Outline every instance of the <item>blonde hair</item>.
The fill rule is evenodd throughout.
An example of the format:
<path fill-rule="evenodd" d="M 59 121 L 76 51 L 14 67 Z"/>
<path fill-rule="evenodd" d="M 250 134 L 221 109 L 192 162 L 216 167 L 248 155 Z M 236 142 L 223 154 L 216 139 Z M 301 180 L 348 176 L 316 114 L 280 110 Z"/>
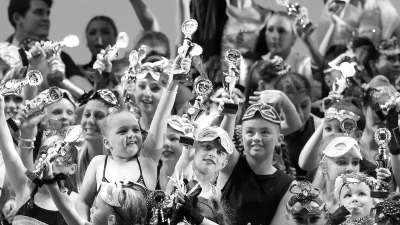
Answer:
<path fill-rule="evenodd" d="M 118 224 L 126 225 L 139 224 L 145 224 L 147 216 L 147 210 L 145 197 L 142 189 L 137 188 L 133 187 L 123 187 L 119 192 L 117 197 L 118 201 L 121 205 L 121 207 L 116 207 L 114 208 L 120 218 L 120 221 L 118 221 Z"/>

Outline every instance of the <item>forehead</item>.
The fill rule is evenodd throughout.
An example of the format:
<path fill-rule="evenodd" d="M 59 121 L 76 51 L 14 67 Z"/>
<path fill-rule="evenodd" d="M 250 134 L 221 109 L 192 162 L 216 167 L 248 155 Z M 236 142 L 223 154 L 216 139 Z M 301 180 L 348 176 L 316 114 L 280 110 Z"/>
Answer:
<path fill-rule="evenodd" d="M 359 182 L 361 183 L 352 183 L 348 184 L 343 187 L 343 191 L 341 192 L 342 194 L 347 191 L 347 192 L 352 191 L 363 191 L 368 192 L 370 191 L 370 187 L 366 184 L 363 182 Z"/>
<path fill-rule="evenodd" d="M 123 112 L 119 113 L 111 114 L 108 119 L 108 125 L 110 128 L 111 129 L 118 129 L 119 127 L 128 126 L 139 126 L 138 121 L 133 114 L 126 112 Z"/>
<path fill-rule="evenodd" d="M 88 31 L 89 29 L 102 28 L 107 28 L 112 30 L 113 29 L 112 25 L 108 22 L 102 19 L 96 19 L 92 21 L 88 26 Z"/>
<path fill-rule="evenodd" d="M 47 105 L 47 109 L 51 111 L 51 110 L 58 109 L 70 109 L 74 110 L 74 107 L 72 103 L 68 100 L 64 98 L 59 101 L 48 106 Z"/>
<path fill-rule="evenodd" d="M 167 130 L 167 135 L 180 135 L 178 136 L 182 135 L 182 133 L 174 129 L 168 125 Z"/>
<path fill-rule="evenodd" d="M 259 129 L 263 128 L 277 130 L 278 133 L 280 130 L 280 125 L 279 125 L 263 119 L 261 118 L 255 117 L 257 118 L 254 118 L 243 121 L 242 125 L 243 129 L 255 128 Z"/>
<path fill-rule="evenodd" d="M 42 0 L 30 0 L 30 9 L 31 9 L 34 10 L 32 9 L 44 8 L 49 9 L 49 6 Z"/>
<path fill-rule="evenodd" d="M 85 111 L 94 111 L 98 110 L 100 111 L 104 111 L 106 112 L 108 108 L 105 103 L 102 102 L 98 100 L 91 100 L 86 104 L 84 112 Z"/>
<path fill-rule="evenodd" d="M 156 81 L 149 73 L 145 76 L 146 77 L 142 79 L 138 79 L 137 82 L 139 84 L 157 84 L 157 85 L 159 84 L 158 81 Z"/>
<path fill-rule="evenodd" d="M 271 16 L 267 23 L 267 27 L 274 26 L 280 27 L 284 28 L 289 31 L 292 29 L 291 22 L 287 17 L 280 15 L 276 14 Z"/>

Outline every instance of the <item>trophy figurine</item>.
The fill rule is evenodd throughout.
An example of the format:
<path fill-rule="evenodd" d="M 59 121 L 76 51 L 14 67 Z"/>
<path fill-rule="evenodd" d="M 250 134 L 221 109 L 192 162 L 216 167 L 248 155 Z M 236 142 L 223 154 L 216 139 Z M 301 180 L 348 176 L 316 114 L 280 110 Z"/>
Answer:
<path fill-rule="evenodd" d="M 308 10 L 304 6 L 300 6 L 297 2 L 289 0 L 276 0 L 277 4 L 286 7 L 288 15 L 293 17 L 296 18 L 296 25 L 301 29 L 303 33 L 309 34 L 313 31 L 312 28 L 312 24 L 309 18 Z"/>
<path fill-rule="evenodd" d="M 68 35 L 61 41 L 57 41 L 59 42 L 53 41 L 43 41 L 39 42 L 40 45 L 43 49 L 46 55 L 46 58 L 51 58 L 53 55 L 58 54 L 61 52 L 62 48 L 66 47 L 71 48 L 75 47 L 79 45 L 79 38 L 75 35 Z M 32 58 L 32 54 L 34 54 L 30 51 L 29 51 L 27 52 L 26 52 L 28 59 Z"/>
<path fill-rule="evenodd" d="M 389 167 L 388 146 L 389 141 L 390 142 L 391 138 L 391 134 L 389 130 L 385 128 L 380 128 L 375 131 L 374 136 L 375 141 L 378 145 L 378 156 L 377 154 L 376 159 L 377 167 L 380 168 L 387 168 Z M 375 185 L 375 189 L 371 192 L 371 196 L 375 198 L 386 198 L 390 193 L 390 188 L 388 183 L 380 180 L 378 180 Z"/>
<path fill-rule="evenodd" d="M 129 38 L 126 32 L 120 32 L 118 35 L 116 43 L 112 46 L 108 46 L 99 53 L 97 57 L 98 58 L 93 65 L 93 69 L 98 71 L 100 74 L 104 69 L 101 62 L 100 64 L 99 57 L 102 59 L 107 59 L 110 61 L 112 61 L 116 59 L 118 55 L 118 50 L 120 49 L 127 48 L 129 44 Z"/>
<path fill-rule="evenodd" d="M 225 61 L 227 62 L 228 66 L 228 72 L 223 74 L 225 75 L 224 80 L 224 88 L 227 93 L 228 93 L 229 99 L 230 102 L 224 104 L 223 113 L 235 114 L 236 113 L 238 109 L 238 105 L 234 103 L 234 94 L 233 92 L 235 88 L 235 86 L 239 78 L 240 72 L 240 66 L 242 58 L 240 51 L 236 49 L 230 49 L 226 51 L 225 56 Z"/>
<path fill-rule="evenodd" d="M 46 106 L 51 104 L 57 102 L 62 99 L 63 95 L 63 94 L 59 88 L 55 87 L 49 87 L 51 88 L 45 90 L 40 93 L 34 98 L 30 100 L 26 100 L 22 108 L 22 110 L 25 115 L 25 116 L 29 116 L 35 113 L 37 113 L 43 110 Z"/>
<path fill-rule="evenodd" d="M 13 94 L 17 95 L 21 95 L 22 91 L 22 88 L 29 85 L 30 86 L 38 86 L 43 80 L 43 78 L 41 72 L 37 70 L 29 70 L 27 74 L 25 78 L 26 79 L 13 79 L 6 82 L 0 85 L 0 94 L 3 95 L 9 95 Z"/>
<path fill-rule="evenodd" d="M 192 36 L 196 31 L 198 27 L 197 21 L 193 19 L 188 19 L 183 22 L 181 29 L 184 35 L 184 39 L 182 45 L 178 49 L 178 54 L 175 59 L 173 63 L 172 70 L 172 74 L 174 74 L 174 79 L 181 81 L 183 83 L 188 83 L 189 80 L 186 74 L 190 71 L 186 69 L 181 68 L 181 61 L 185 58 L 191 58 L 201 55 L 203 51 L 202 47 L 197 44 L 192 42 Z"/>
<path fill-rule="evenodd" d="M 184 135 L 179 137 L 179 143 L 183 144 L 185 146 L 193 146 L 194 144 L 194 133 L 195 127 L 193 121 L 190 120 L 189 116 L 189 112 L 188 113 L 183 115 L 182 117 L 184 122 L 182 125 Z M 189 111 L 191 110 L 187 110 Z"/>

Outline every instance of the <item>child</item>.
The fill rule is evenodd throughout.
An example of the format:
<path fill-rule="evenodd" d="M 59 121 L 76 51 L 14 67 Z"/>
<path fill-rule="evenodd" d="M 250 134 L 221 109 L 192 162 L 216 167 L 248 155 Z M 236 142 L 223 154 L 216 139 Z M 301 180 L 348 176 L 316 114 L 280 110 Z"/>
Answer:
<path fill-rule="evenodd" d="M 340 205 L 344 207 L 351 213 L 343 224 L 373 224 L 372 216 L 371 211 L 373 207 L 373 199 L 371 196 L 371 191 L 374 183 L 373 178 L 367 176 L 361 173 L 351 173 L 347 174 L 343 174 L 336 179 L 335 184 L 335 195 Z"/>
<path fill-rule="evenodd" d="M 319 196 L 319 189 L 312 186 L 312 184 L 306 181 L 294 181 L 289 188 L 290 196 L 286 207 L 287 211 L 286 215 L 288 220 L 290 224 L 302 225 L 306 224 L 311 225 L 325 225 L 326 219 L 325 204 Z"/>

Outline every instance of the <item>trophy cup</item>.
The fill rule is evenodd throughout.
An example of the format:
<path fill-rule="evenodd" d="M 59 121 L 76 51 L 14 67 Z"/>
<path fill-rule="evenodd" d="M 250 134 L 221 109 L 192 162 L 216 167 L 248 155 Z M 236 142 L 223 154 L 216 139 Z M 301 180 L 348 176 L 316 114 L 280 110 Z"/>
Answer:
<path fill-rule="evenodd" d="M 228 66 L 228 72 L 223 74 L 225 75 L 224 80 L 224 88 L 225 90 L 228 94 L 230 103 L 226 103 L 224 104 L 223 113 L 235 114 L 236 113 L 238 109 L 238 105 L 233 102 L 234 94 L 233 92 L 235 88 L 235 86 L 239 78 L 240 72 L 240 66 L 242 58 L 240 51 L 236 49 L 230 49 L 226 51 L 225 56 L 225 61 L 227 62 Z"/>
<path fill-rule="evenodd" d="M 13 95 L 11 94 L 17 95 L 21 95 L 22 91 L 22 88 L 29 85 L 30 86 L 38 86 L 43 80 L 43 78 L 41 72 L 37 70 L 29 70 L 27 74 L 25 78 L 26 79 L 14 79 L 7 81 L 4 83 L 0 85 L 0 94 L 3 95 Z"/>
<path fill-rule="evenodd" d="M 111 61 L 115 60 L 117 58 L 118 54 L 118 50 L 123 48 L 127 48 L 129 44 L 129 38 L 126 32 L 120 32 L 118 35 L 116 43 L 112 46 L 107 46 L 106 49 L 101 50 L 100 54 L 102 59 L 107 59 Z M 98 71 L 100 74 L 104 69 L 101 63 L 97 59 L 93 65 L 93 69 Z"/>
<path fill-rule="evenodd" d="M 172 71 L 175 80 L 178 80 L 183 83 L 188 83 L 189 79 L 186 74 L 190 71 L 186 69 L 181 68 L 181 61 L 185 58 L 191 58 L 201 55 L 203 51 L 202 47 L 197 44 L 192 42 L 192 36 L 196 31 L 198 27 L 197 21 L 193 19 L 188 19 L 183 22 L 181 29 L 184 35 L 184 39 L 182 45 L 178 49 L 178 54 L 173 62 Z"/>
<path fill-rule="evenodd" d="M 75 35 L 68 35 L 61 41 L 57 41 L 59 42 L 53 41 L 43 41 L 39 42 L 40 46 L 44 50 L 47 59 L 52 57 L 53 55 L 58 54 L 59 54 L 64 47 L 72 48 L 78 46 L 79 44 L 79 38 Z M 32 58 L 34 53 L 30 51 L 26 52 L 26 53 L 28 60 Z"/>
<path fill-rule="evenodd" d="M 312 28 L 312 24 L 309 18 L 308 10 L 304 6 L 300 6 L 297 2 L 289 0 L 276 0 L 277 4 L 286 7 L 288 15 L 293 17 L 296 18 L 296 25 L 301 29 L 303 33 L 309 34 L 313 31 Z"/>
<path fill-rule="evenodd" d="M 63 94 L 59 88 L 55 87 L 49 87 L 51 88 L 45 90 L 40 93 L 34 98 L 30 100 L 26 100 L 23 106 L 22 105 L 22 110 L 25 115 L 25 116 L 29 116 L 35 113 L 37 113 L 43 110 L 46 106 L 59 101 L 63 98 Z"/>
<path fill-rule="evenodd" d="M 80 139 L 82 132 L 81 126 L 71 126 L 67 131 L 63 140 L 64 141 L 57 141 L 53 144 L 49 146 L 44 146 L 45 148 L 40 153 L 40 157 L 36 163 L 33 171 L 27 171 L 26 174 L 30 180 L 36 183 L 43 183 L 43 173 L 46 168 L 46 163 L 50 162 L 53 169 L 53 173 L 60 176 L 65 178 L 66 175 L 71 175 L 75 172 L 67 168 L 75 163 L 72 160 L 77 153 L 77 149 L 76 146 Z M 59 187 L 62 192 L 66 192 L 65 184 L 64 183 L 64 179 L 58 179 L 57 182 Z"/>
<path fill-rule="evenodd" d="M 389 167 L 388 146 L 389 141 L 390 142 L 391 138 L 391 134 L 389 130 L 385 128 L 380 128 L 375 131 L 374 136 L 375 141 L 378 145 L 378 156 L 377 154 L 376 159 L 377 167 L 380 168 L 387 168 Z M 384 181 L 378 180 L 375 185 L 375 187 L 373 191 L 371 191 L 371 196 L 375 198 L 385 198 L 390 194 L 390 190 L 389 183 L 388 183 Z"/>

